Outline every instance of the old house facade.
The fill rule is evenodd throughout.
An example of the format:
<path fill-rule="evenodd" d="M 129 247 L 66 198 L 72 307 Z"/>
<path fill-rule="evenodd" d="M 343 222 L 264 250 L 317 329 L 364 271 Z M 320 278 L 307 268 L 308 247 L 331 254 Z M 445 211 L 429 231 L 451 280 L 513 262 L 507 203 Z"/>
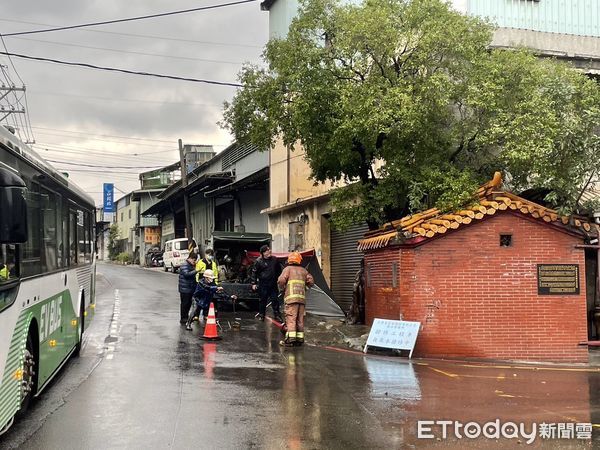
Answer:
<path fill-rule="evenodd" d="M 375 317 L 421 322 L 421 327 L 415 351 L 420 356 L 484 358 L 514 360 L 587 361 L 587 346 L 583 345 L 589 338 L 590 313 L 594 308 L 597 267 L 585 246 L 597 239 L 600 227 L 577 218 L 559 216 L 556 212 L 501 190 L 496 182 L 484 186 L 476 206 L 445 214 L 437 210 L 431 210 L 393 222 L 366 236 L 358 245 L 365 252 L 367 321 L 371 323 Z"/>

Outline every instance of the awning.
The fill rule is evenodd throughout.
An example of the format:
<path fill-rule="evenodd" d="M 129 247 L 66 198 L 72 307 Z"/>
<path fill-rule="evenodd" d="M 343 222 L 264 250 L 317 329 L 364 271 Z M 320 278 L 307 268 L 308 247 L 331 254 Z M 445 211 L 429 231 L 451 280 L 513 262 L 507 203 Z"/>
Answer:
<path fill-rule="evenodd" d="M 216 231 L 212 233 L 213 242 L 224 241 L 247 242 L 263 242 L 266 244 L 270 244 L 272 240 L 272 235 L 267 233 L 255 233 L 247 232 L 249 233 L 232 232 Z"/>
<path fill-rule="evenodd" d="M 218 172 L 216 173 L 209 173 L 201 175 L 192 180 L 188 180 L 188 184 L 186 191 L 190 197 L 204 190 L 217 187 L 230 181 L 233 179 L 231 172 Z M 161 200 L 140 214 L 146 216 L 159 214 L 163 210 L 169 208 L 169 203 L 177 200 L 183 197 L 183 191 L 180 180 L 157 196 L 162 199 Z"/>
<path fill-rule="evenodd" d="M 236 191 L 246 189 L 259 185 L 267 181 L 269 177 L 269 167 L 264 168 L 246 177 L 204 193 L 205 197 L 216 197 Z"/>
<path fill-rule="evenodd" d="M 313 257 L 317 254 L 314 249 L 310 249 L 305 251 L 299 252 L 304 260 L 309 257 Z M 286 260 L 291 252 L 282 252 L 278 253 L 272 252 L 272 256 L 282 260 Z M 246 251 L 248 257 L 254 260 L 260 256 L 260 252 L 252 251 Z"/>

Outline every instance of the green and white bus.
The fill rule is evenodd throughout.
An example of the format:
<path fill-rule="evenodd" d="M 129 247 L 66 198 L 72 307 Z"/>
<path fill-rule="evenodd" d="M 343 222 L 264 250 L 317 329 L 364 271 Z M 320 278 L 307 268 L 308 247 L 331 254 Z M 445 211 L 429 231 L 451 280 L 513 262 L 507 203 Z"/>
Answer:
<path fill-rule="evenodd" d="M 93 315 L 94 309 L 95 276 L 94 233 L 95 206 L 93 200 L 4 127 L 0 127 L 0 434 L 10 427 L 16 414 L 24 413 L 32 398 L 39 395 L 72 354 L 78 354 L 83 341 L 83 333 Z"/>

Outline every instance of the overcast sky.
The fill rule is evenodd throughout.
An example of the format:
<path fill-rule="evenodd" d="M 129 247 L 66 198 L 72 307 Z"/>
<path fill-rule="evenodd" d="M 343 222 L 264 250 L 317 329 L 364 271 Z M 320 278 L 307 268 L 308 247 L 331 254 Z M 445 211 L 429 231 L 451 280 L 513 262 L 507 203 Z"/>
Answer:
<path fill-rule="evenodd" d="M 222 104 L 233 97 L 236 88 L 115 73 L 12 58 L 16 71 L 5 57 L 0 54 L 0 63 L 7 65 L 11 80 L 20 85 L 19 76 L 27 86 L 28 111 L 36 143 L 34 147 L 45 159 L 102 166 L 135 166 L 141 169 L 110 169 L 79 167 L 62 163 L 53 163 L 56 168 L 69 171 L 71 179 L 92 195 L 99 206 L 102 198 L 102 182 L 114 182 L 117 188 L 115 198 L 140 187 L 137 174 L 148 169 L 141 167 L 166 165 L 178 161 L 177 141 L 180 137 L 185 144 L 211 144 L 218 152 L 231 143 L 232 138 L 216 124 L 222 118 Z M 125 69 L 235 83 L 243 62 L 259 62 L 261 51 L 268 38 L 268 13 L 261 10 L 257 2 L 167 17 L 87 28 L 4 38 L 8 52 Z M 26 0 L 3 0 L 0 28 L 2 34 L 145 15 L 226 3 L 228 0 L 173 0 L 169 2 L 155 0 L 99 1 L 64 0 L 49 2 Z M 81 170 L 98 170 L 86 173 Z"/>

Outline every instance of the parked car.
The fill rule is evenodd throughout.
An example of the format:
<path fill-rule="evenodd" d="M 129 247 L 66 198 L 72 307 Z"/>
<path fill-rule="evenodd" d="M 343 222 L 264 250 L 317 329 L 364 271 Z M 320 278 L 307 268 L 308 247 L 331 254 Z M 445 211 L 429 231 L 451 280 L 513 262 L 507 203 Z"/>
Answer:
<path fill-rule="evenodd" d="M 174 274 L 178 270 L 181 265 L 183 265 L 189 254 L 188 245 L 188 238 L 179 238 L 177 239 L 170 240 L 165 243 L 163 256 L 164 268 L 165 271 L 171 270 Z"/>

